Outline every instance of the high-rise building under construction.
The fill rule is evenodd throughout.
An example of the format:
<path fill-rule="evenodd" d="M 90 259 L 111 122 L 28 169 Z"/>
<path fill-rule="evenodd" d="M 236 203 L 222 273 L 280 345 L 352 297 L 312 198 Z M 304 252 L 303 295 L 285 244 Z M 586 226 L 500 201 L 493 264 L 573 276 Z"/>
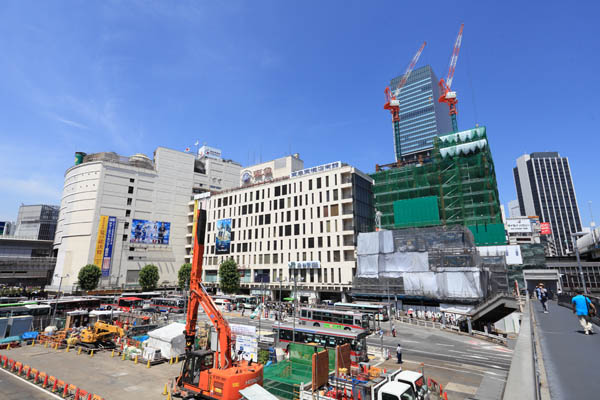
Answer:
<path fill-rule="evenodd" d="M 400 131 L 394 133 L 394 144 L 396 161 L 405 161 L 416 159 L 420 153 L 428 157 L 433 147 L 433 140 L 437 136 L 452 132 L 452 125 L 447 106 L 437 101 L 441 94 L 438 85 L 438 79 L 428 64 L 411 72 L 405 84 L 397 94 L 397 88 L 403 76 L 392 79 L 390 88 L 399 101 L 400 111 Z"/>

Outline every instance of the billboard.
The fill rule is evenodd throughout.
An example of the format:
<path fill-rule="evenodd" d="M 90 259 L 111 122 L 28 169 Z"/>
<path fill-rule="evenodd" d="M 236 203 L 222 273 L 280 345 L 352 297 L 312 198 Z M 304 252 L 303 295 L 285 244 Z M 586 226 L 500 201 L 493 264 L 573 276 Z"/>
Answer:
<path fill-rule="evenodd" d="M 133 243 L 156 244 L 162 244 L 166 245 L 169 244 L 170 232 L 170 222 L 157 221 L 153 221 L 133 219 L 131 227 L 131 237 L 130 242 Z"/>
<path fill-rule="evenodd" d="M 216 254 L 230 254 L 231 230 L 231 218 L 227 219 L 221 219 L 216 222 Z"/>
<path fill-rule="evenodd" d="M 100 216 L 100 219 L 98 229 L 96 247 L 94 257 L 94 264 L 102 269 L 102 277 L 107 277 L 110 275 L 114 238 L 116 231 L 117 218 L 110 216 Z"/>
<path fill-rule="evenodd" d="M 506 229 L 508 233 L 532 233 L 532 226 L 530 218 L 510 218 L 506 220 Z"/>
<path fill-rule="evenodd" d="M 541 231 L 540 232 L 541 235 L 548 235 L 552 234 L 551 226 L 549 222 L 544 222 L 540 224 Z"/>

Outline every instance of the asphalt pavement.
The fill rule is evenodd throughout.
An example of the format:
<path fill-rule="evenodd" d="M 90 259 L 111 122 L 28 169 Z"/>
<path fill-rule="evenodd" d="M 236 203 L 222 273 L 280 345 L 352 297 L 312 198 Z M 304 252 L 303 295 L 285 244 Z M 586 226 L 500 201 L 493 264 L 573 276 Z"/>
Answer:
<path fill-rule="evenodd" d="M 0 369 L 0 400 L 13 400 L 32 399 L 36 400 L 47 399 L 60 399 L 60 397 L 53 395 L 42 389 L 28 382 L 18 378 L 12 374 L 4 370 Z"/>
<path fill-rule="evenodd" d="M 594 326 L 595 334 L 585 335 L 583 329 L 570 309 L 560 306 L 554 301 L 549 301 L 549 314 L 544 314 L 540 301 L 533 301 L 537 331 L 542 349 L 542 353 L 551 399 L 600 399 L 600 382 L 598 378 L 600 369 L 600 330 L 598 326 Z"/>
<path fill-rule="evenodd" d="M 462 399 L 473 398 L 482 382 L 498 382 L 503 388 L 512 358 L 512 349 L 486 341 L 468 336 L 440 330 L 399 323 L 394 323 L 397 330 L 397 337 L 383 335 L 383 347 L 389 350 L 391 355 L 395 358 L 395 349 L 399 342 L 403 348 L 403 367 L 409 366 L 413 369 L 419 369 L 422 362 L 429 373 L 443 383 L 448 392 L 451 399 Z M 378 335 L 372 334 L 367 340 L 370 352 L 381 352 L 382 339 Z M 227 314 L 227 320 L 233 323 L 259 325 L 258 320 L 251 320 L 247 317 L 240 317 L 235 314 Z M 262 330 L 270 331 L 277 323 L 268 319 L 261 319 L 260 324 Z M 393 359 L 385 363 L 388 367 L 392 368 L 394 364 Z M 389 329 L 388 322 L 383 322 L 384 328 Z M 291 320 L 287 320 L 285 324 L 291 324 Z"/>

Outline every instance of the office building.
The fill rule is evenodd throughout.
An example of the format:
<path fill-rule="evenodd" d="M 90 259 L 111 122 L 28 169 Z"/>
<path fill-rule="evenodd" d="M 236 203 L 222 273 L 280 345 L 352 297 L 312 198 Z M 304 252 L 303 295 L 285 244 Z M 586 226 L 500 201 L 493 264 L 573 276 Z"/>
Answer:
<path fill-rule="evenodd" d="M 509 201 L 508 205 L 509 213 L 509 218 L 517 218 L 522 216 L 521 213 L 519 203 L 517 199 Z"/>
<path fill-rule="evenodd" d="M 521 215 L 528 216 L 538 216 L 541 223 L 549 223 L 550 233 L 558 255 L 565 255 L 573 251 L 571 233 L 582 231 L 581 222 L 568 159 L 560 156 L 558 152 L 538 152 L 523 155 L 517 159 L 516 166 L 513 170 L 519 205 Z"/>
<path fill-rule="evenodd" d="M 283 297 L 289 296 L 292 292 L 295 279 L 300 299 L 313 301 L 319 298 L 341 299 L 346 291 L 350 289 L 356 266 L 355 250 L 358 232 L 368 232 L 374 229 L 372 197 L 372 179 L 352 166 L 339 162 L 335 162 L 296 171 L 292 164 L 289 175 L 249 184 L 239 188 L 224 191 L 211 195 L 205 241 L 206 245 L 203 280 L 208 287 L 216 288 L 218 284 L 218 268 L 223 261 L 232 258 L 240 268 L 242 289 L 251 294 L 258 294 L 267 289 L 274 298 Z M 297 157 L 293 156 L 291 161 L 300 165 Z M 248 168 L 251 172 L 264 166 Z"/>
<path fill-rule="evenodd" d="M 16 230 L 16 226 L 15 222 L 11 221 L 0 221 L 0 237 L 3 236 L 14 236 L 15 230 Z"/>
<path fill-rule="evenodd" d="M 289 177 L 294 171 L 304 170 L 304 163 L 300 158 L 298 153 L 247 167 L 243 168 L 237 170 L 237 175 L 231 177 L 228 181 L 228 187 L 247 187 L 252 185 L 264 183 Z M 199 201 L 207 196 L 197 195 L 188 204 L 189 210 L 188 225 L 188 232 L 186 248 L 186 262 L 192 263 L 193 247 L 193 235 L 192 231 L 195 221 Z M 199 152 L 202 157 L 209 158 L 208 162 L 213 158 L 220 155 L 220 151 L 212 148 L 207 149 L 204 145 Z"/>
<path fill-rule="evenodd" d="M 403 76 L 392 79 L 390 88 L 400 103 L 400 129 L 399 134 L 394 133 L 394 144 L 396 161 L 408 161 L 417 159 L 419 155 L 428 156 L 433 148 L 433 141 L 434 137 L 452 132 L 452 124 L 447 105 L 437 102 L 440 95 L 438 80 L 431 67 L 428 65 L 417 69 L 412 72 L 403 88 L 398 93 L 397 88 Z"/>
<path fill-rule="evenodd" d="M 23 239 L 42 240 L 54 240 L 55 233 L 59 214 L 59 206 L 53 205 L 21 205 L 19 209 L 16 226 L 15 236 Z"/>
<path fill-rule="evenodd" d="M 195 194 L 238 186 L 241 166 L 233 161 L 219 158 L 198 157 L 189 153 L 159 147 L 155 150 L 153 160 L 141 153 L 126 157 L 110 152 L 90 154 L 76 153 L 76 164 L 66 171 L 54 248 L 57 260 L 54 280 L 50 289 L 56 290 L 61 276 L 65 277 L 61 286 L 69 292 L 75 289 L 79 269 L 87 264 L 94 264 L 102 268 L 100 287 L 137 287 L 140 269 L 149 263 L 158 266 L 160 277 L 159 284 L 176 285 L 178 269 L 186 260 L 189 215 L 188 204 Z"/>

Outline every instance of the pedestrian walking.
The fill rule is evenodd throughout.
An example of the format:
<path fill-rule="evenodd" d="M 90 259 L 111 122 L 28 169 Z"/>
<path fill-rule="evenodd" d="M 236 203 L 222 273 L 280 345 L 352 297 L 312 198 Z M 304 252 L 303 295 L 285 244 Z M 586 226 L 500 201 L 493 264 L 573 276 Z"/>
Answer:
<path fill-rule="evenodd" d="M 399 342 L 396 349 L 397 357 L 397 362 L 398 364 L 402 364 L 402 347 L 400 343 Z"/>
<path fill-rule="evenodd" d="M 245 313 L 245 307 L 243 307 L 241 312 L 241 316 L 243 317 Z"/>
<path fill-rule="evenodd" d="M 548 308 L 547 301 L 548 303 L 548 290 L 545 288 L 543 283 L 540 283 L 539 286 L 540 297 L 539 298 L 541 302 L 543 307 L 544 313 L 549 313 Z"/>
<path fill-rule="evenodd" d="M 591 320 L 591 317 L 596 314 L 596 309 L 594 305 L 588 297 L 584 296 L 582 290 L 578 290 L 577 295 L 572 298 L 572 311 L 576 314 L 583 329 L 585 334 L 588 335 L 593 332 Z"/>
<path fill-rule="evenodd" d="M 396 329 L 393 323 L 391 327 L 391 332 L 393 337 L 396 337 Z"/>
<path fill-rule="evenodd" d="M 541 300 L 541 283 L 537 285 L 535 289 L 535 294 L 537 299 L 540 300 Z"/>

